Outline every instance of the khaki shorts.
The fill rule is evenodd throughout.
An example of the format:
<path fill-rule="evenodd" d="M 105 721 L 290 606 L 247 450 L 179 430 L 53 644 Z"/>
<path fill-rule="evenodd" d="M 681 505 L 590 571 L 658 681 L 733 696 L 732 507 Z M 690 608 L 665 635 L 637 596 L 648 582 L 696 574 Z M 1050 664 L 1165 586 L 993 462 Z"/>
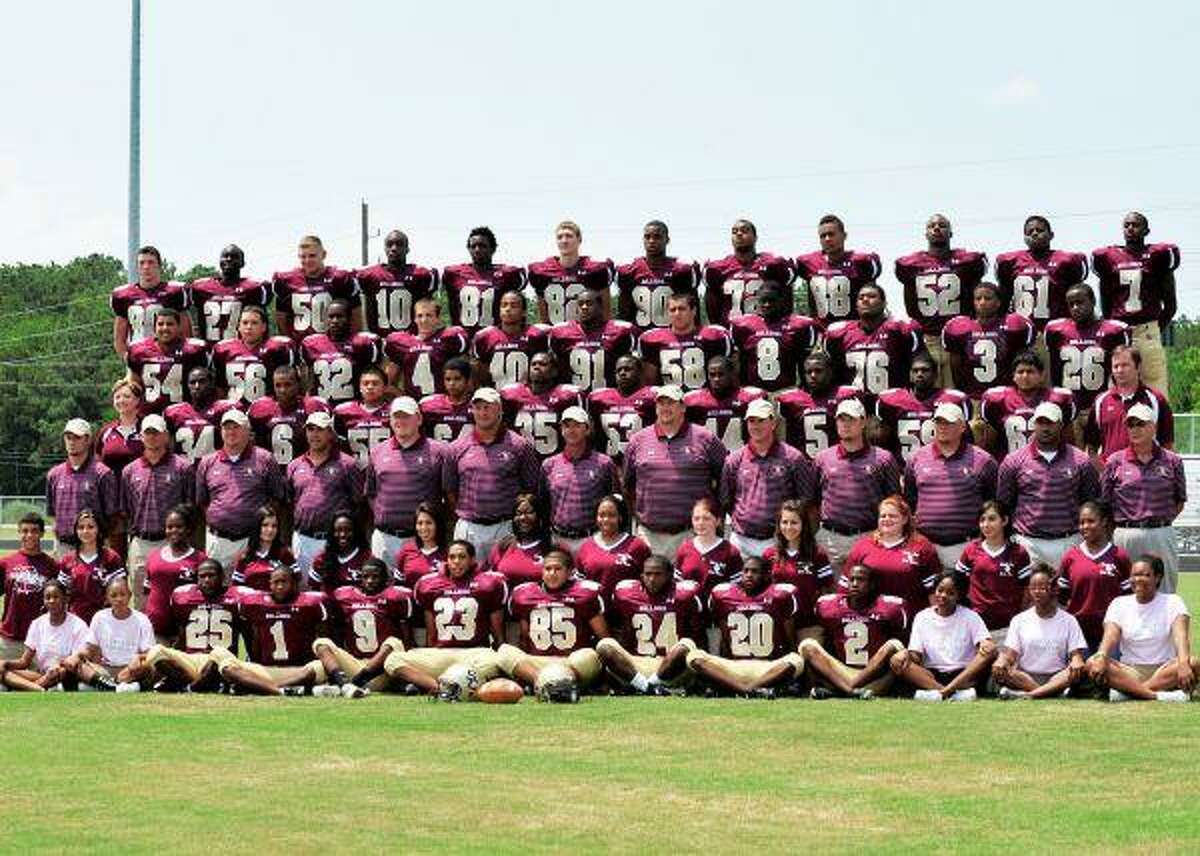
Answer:
<path fill-rule="evenodd" d="M 501 675 L 501 671 L 496 653 L 491 648 L 476 647 L 474 648 L 417 648 L 409 650 L 395 651 L 385 659 L 385 670 L 391 676 L 398 668 L 407 667 L 414 668 L 434 679 L 439 678 L 449 667 L 460 663 L 468 665 L 476 671 L 481 684 Z"/>
<path fill-rule="evenodd" d="M 1148 681 L 1164 664 L 1136 664 L 1122 663 L 1121 665 L 1131 670 L 1137 674 L 1139 680 L 1144 683 Z"/>
<path fill-rule="evenodd" d="M 23 642 L 4 637 L 0 637 L 0 659 L 11 660 L 19 659 L 24 654 L 25 646 Z"/>
<path fill-rule="evenodd" d="M 337 645 L 331 640 L 327 638 L 318 638 L 313 645 L 314 655 L 318 655 L 318 647 L 323 646 L 329 650 L 336 660 L 340 669 L 351 679 L 358 675 L 366 665 L 366 661 L 359 658 Z M 391 683 L 389 676 L 385 673 L 375 677 L 368 683 L 366 688 L 373 692 L 378 692 L 387 689 Z M 395 651 L 405 651 L 403 644 L 397 637 L 389 637 L 381 643 L 381 648 L 385 648 Z"/>
<path fill-rule="evenodd" d="M 503 644 L 497 652 L 497 658 L 501 669 L 512 678 L 518 666 L 526 664 L 533 666 L 539 671 L 548 665 L 561 664 L 569 666 L 579 677 L 579 683 L 582 688 L 593 683 L 603 670 L 603 666 L 595 650 L 588 648 L 577 650 L 566 656 L 549 656 L 528 654 L 511 645 Z"/>
<path fill-rule="evenodd" d="M 691 652 L 687 657 L 687 666 L 694 671 L 697 663 L 704 662 L 711 663 L 717 666 L 723 671 L 745 681 L 755 681 L 760 679 L 769 671 L 784 661 L 792 666 L 797 676 L 804 671 L 804 659 L 799 653 L 793 652 L 774 660 L 763 660 L 757 659 L 735 660 L 721 657 L 697 650 Z"/>
<path fill-rule="evenodd" d="M 944 389 L 955 389 L 949 358 L 942 345 L 940 334 L 924 336 L 924 341 L 927 352 L 934 361 L 937 368 L 937 385 Z"/>
<path fill-rule="evenodd" d="M 1149 322 L 1132 327 L 1132 343 L 1139 348 L 1142 358 L 1140 370 L 1142 381 L 1147 385 L 1168 396 L 1168 383 L 1167 362 L 1160 329 L 1157 322 Z"/>

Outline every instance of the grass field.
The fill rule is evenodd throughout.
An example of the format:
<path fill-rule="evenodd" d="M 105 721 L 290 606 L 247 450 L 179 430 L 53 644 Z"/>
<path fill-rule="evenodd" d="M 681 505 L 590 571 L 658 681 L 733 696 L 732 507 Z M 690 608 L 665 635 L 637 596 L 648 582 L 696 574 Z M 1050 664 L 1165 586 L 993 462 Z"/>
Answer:
<path fill-rule="evenodd" d="M 515 707 L 449 706 L 418 699 L 379 696 L 359 701 L 86 694 L 37 697 L 1 694 L 4 851 L 240 852 L 395 851 L 413 852 L 628 851 L 778 852 L 851 850 L 1040 852 L 1068 848 L 1084 851 L 1194 852 L 1200 848 L 1200 813 L 1196 809 L 1198 706 L 1075 702 L 920 705 L 909 701 L 841 702 L 591 698 L 572 708 L 524 702 Z M 1200 578 L 1187 577 L 1189 602 L 1200 603 Z"/>

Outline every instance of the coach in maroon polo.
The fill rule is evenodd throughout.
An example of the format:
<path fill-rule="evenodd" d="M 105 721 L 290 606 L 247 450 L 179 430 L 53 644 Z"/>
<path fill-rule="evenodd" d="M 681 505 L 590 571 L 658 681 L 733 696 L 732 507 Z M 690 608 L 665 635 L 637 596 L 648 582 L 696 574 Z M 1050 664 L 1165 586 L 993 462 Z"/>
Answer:
<path fill-rule="evenodd" d="M 728 451 L 711 431 L 686 421 L 682 389 L 675 384 L 656 387 L 656 423 L 632 434 L 626 450 L 623 488 L 637 519 L 636 534 L 644 539 L 653 553 L 673 557 L 688 533 L 693 505 L 704 496 L 715 497 L 723 465 Z"/>
<path fill-rule="evenodd" d="M 118 511 L 118 483 L 112 471 L 97 459 L 92 448 L 90 424 L 86 420 L 75 418 L 66 423 L 63 434 L 67 460 L 49 469 L 46 482 L 46 511 L 54 520 L 55 537 L 59 545 L 75 546 L 74 522 L 77 513 L 84 508 L 94 511 L 104 522 L 111 524 Z"/>
<path fill-rule="evenodd" d="M 119 506 L 127 524 L 130 538 L 126 562 L 137 608 L 142 608 L 145 600 L 144 588 L 146 559 L 152 550 L 162 546 L 165 540 L 165 519 L 170 508 L 194 499 L 194 469 L 185 456 L 171 453 L 171 438 L 164 417 L 158 414 L 148 414 L 141 421 L 142 455 L 123 468 L 120 479 Z"/>
<path fill-rule="evenodd" d="M 560 429 L 563 439 L 563 450 L 545 460 L 542 465 L 549 497 L 551 529 L 556 538 L 574 553 L 595 528 L 596 508 L 601 498 L 617 491 L 616 469 L 610 457 L 593 449 L 590 434 L 590 421 L 587 411 L 580 407 L 567 407 L 560 418 Z"/>
<path fill-rule="evenodd" d="M 1124 417 L 1130 445 L 1108 457 L 1101 478 L 1101 497 L 1112 509 L 1116 527 L 1113 536 L 1114 543 L 1126 550 L 1133 561 L 1146 554 L 1156 555 L 1162 560 L 1166 573 L 1158 588 L 1159 592 L 1172 593 L 1177 590 L 1179 561 L 1177 537 L 1172 524 L 1186 503 L 1186 481 L 1182 457 L 1157 443 L 1156 410 L 1144 402 L 1130 407 Z"/>
<path fill-rule="evenodd" d="M 287 500 L 287 488 L 283 473 L 270 451 L 253 445 L 248 418 L 242 410 L 233 409 L 222 415 L 220 424 L 223 448 L 205 456 L 199 461 L 196 471 L 196 502 L 205 511 L 207 524 L 206 549 L 208 556 L 221 562 L 227 569 L 237 554 L 246 548 L 248 537 L 255 525 L 255 511 L 266 505 L 280 505 Z"/>
<path fill-rule="evenodd" d="M 286 480 L 292 505 L 293 527 L 292 547 L 297 570 L 306 579 L 316 555 L 325 549 L 326 535 L 335 513 L 341 511 L 359 512 L 363 504 L 363 473 L 353 457 L 338 448 L 333 415 L 319 410 L 308 415 L 305 423 L 306 451 L 291 461 L 286 468 Z"/>

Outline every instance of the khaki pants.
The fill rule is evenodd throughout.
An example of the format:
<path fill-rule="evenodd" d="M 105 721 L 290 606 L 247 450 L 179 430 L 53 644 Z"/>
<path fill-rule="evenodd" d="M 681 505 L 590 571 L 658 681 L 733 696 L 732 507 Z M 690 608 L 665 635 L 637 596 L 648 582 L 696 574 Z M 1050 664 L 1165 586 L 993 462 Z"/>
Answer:
<path fill-rule="evenodd" d="M 501 669 L 512 678 L 517 668 L 524 664 L 533 665 L 538 671 L 552 664 L 561 664 L 569 666 L 578 676 L 580 688 L 586 687 L 595 681 L 604 668 L 595 650 L 588 648 L 577 650 L 564 657 L 529 654 L 511 645 L 503 644 L 497 652 L 497 658 Z"/>
<path fill-rule="evenodd" d="M 1145 384 L 1161 392 L 1164 396 L 1168 396 L 1168 376 L 1166 355 L 1162 340 L 1161 331 L 1156 321 L 1142 324 L 1132 327 L 1132 343 L 1138 347 L 1142 357 L 1141 368 L 1141 378 Z"/>
<path fill-rule="evenodd" d="M 843 573 L 843 567 L 847 554 L 861 535 L 843 535 L 821 526 L 815 536 L 816 543 L 826 554 L 836 577 Z"/>
<path fill-rule="evenodd" d="M 501 671 L 495 651 L 489 648 L 417 648 L 409 650 L 395 651 L 385 659 L 385 671 L 390 675 L 403 666 L 417 669 L 434 679 L 439 678 L 450 666 L 462 663 L 470 666 L 476 671 L 480 684 L 499 676 Z"/>
<path fill-rule="evenodd" d="M 292 550 L 295 561 L 295 567 L 299 573 L 302 581 L 302 585 L 306 585 L 309 573 L 312 568 L 316 556 L 326 548 L 324 539 L 310 537 L 295 531 L 292 536 Z"/>
<path fill-rule="evenodd" d="M 140 610 L 144 608 L 146 596 L 144 592 L 146 562 L 149 554 L 152 550 L 160 548 L 165 544 L 165 540 L 152 541 L 134 537 L 129 540 L 126 562 L 126 566 L 129 576 L 129 582 L 133 595 L 135 608 Z"/>
<path fill-rule="evenodd" d="M 943 348 L 940 335 L 925 335 L 924 340 L 926 349 L 930 356 L 934 360 L 937 370 L 936 374 L 938 386 L 944 389 L 953 389 L 955 385 L 952 374 L 949 357 Z"/>
<path fill-rule="evenodd" d="M 1073 546 L 1079 543 L 1082 539 L 1078 534 L 1056 539 L 1047 539 L 1031 538 L 1017 533 L 1013 535 L 1013 540 L 1025 548 L 1033 563 L 1044 562 L 1057 572 L 1064 554 Z"/>
<path fill-rule="evenodd" d="M 454 538 L 468 541 L 475 547 L 477 560 L 482 563 L 487 559 L 494 545 L 505 536 L 513 534 L 511 521 L 504 521 L 494 524 L 482 524 L 463 519 L 458 519 L 454 531 Z M 394 553 L 392 558 L 394 564 Z"/>
<path fill-rule="evenodd" d="M 318 638 L 313 645 L 313 654 L 319 656 L 319 648 L 324 647 L 331 652 L 337 662 L 340 669 L 351 679 L 358 675 L 366 665 L 366 661 L 362 660 L 339 646 L 327 638 Z M 386 672 L 374 678 L 368 683 L 366 688 L 372 692 L 378 692 L 387 689 L 392 682 Z M 405 651 L 403 644 L 397 637 L 389 637 L 382 642 L 380 647 L 394 651 Z"/>
<path fill-rule="evenodd" d="M 228 573 L 232 567 L 237 556 L 246 549 L 248 542 L 248 537 L 234 540 L 222 538 L 211 529 L 206 529 L 205 552 L 210 559 L 215 559 L 220 562 L 223 569 Z"/>
<path fill-rule="evenodd" d="M 631 654 L 614 638 L 608 637 L 598 641 L 596 648 L 598 654 L 603 653 L 607 656 L 622 656 L 632 664 L 636 672 L 644 677 L 649 678 L 658 674 L 665 658 L 658 656 L 642 656 Z M 684 669 L 676 676 L 663 682 L 667 686 L 674 687 L 685 686 L 693 682 L 695 677 L 694 672 Z M 696 650 L 696 645 L 690 638 L 678 639 L 678 644 L 684 645 L 690 652 Z"/>
<path fill-rule="evenodd" d="M 377 558 L 384 561 L 390 571 L 394 573 L 396 566 L 396 555 L 408 539 L 400 536 L 391 535 L 375 528 L 370 541 L 372 554 Z M 477 556 L 480 561 L 484 560 L 487 556 Z"/>
<path fill-rule="evenodd" d="M 239 659 L 226 649 L 215 646 L 209 656 L 218 664 L 218 669 L 223 678 L 231 667 L 238 667 L 243 668 L 262 678 L 272 681 L 288 680 L 293 678 L 300 672 L 306 669 L 311 670 L 314 675 L 314 684 L 321 684 L 326 683 L 327 677 L 323 666 L 319 660 L 314 660 L 302 667 L 286 666 L 268 666 Z"/>
<path fill-rule="evenodd" d="M 775 538 L 755 539 L 741 534 L 730 528 L 730 542 L 741 554 L 745 558 L 752 556 L 761 558 L 769 547 L 776 546 Z"/>
<path fill-rule="evenodd" d="M 1113 534 L 1113 542 L 1128 553 L 1132 561 L 1137 561 L 1143 554 L 1157 555 L 1163 562 L 1165 574 L 1158 590 L 1163 593 L 1176 593 L 1178 585 L 1179 561 L 1177 534 L 1172 526 L 1149 529 L 1127 528 L 1118 527 Z"/>
<path fill-rule="evenodd" d="M 893 682 L 894 674 L 888 668 L 883 675 L 863 687 L 870 690 L 877 695 L 882 695 L 888 692 Z M 844 678 L 848 681 L 853 681 L 863 670 L 859 668 L 852 667 L 829 655 L 833 668 Z M 817 649 L 824 651 L 819 641 L 810 639 L 801 641 L 799 648 L 800 655 L 807 658 L 812 651 Z M 883 647 L 891 650 L 893 654 L 904 650 L 904 645 L 899 640 L 891 639 L 886 642 Z"/>
<path fill-rule="evenodd" d="M 686 529 L 678 533 L 657 532 L 646 527 L 642 522 L 638 521 L 634 528 L 634 534 L 644 540 L 650 548 L 652 554 L 664 556 L 673 563 L 678 549 L 691 534 L 690 530 Z"/>
<path fill-rule="evenodd" d="M 695 665 L 700 662 L 714 662 L 719 664 L 723 670 L 744 681 L 756 681 L 781 662 L 786 662 L 792 666 L 798 676 L 804 671 L 804 658 L 796 651 L 775 660 L 753 659 L 736 660 L 721 657 L 696 649 L 687 655 L 687 664 L 690 670 L 695 671 Z"/>
<path fill-rule="evenodd" d="M 936 550 L 940 561 L 944 570 L 948 572 L 954 571 L 963 551 L 967 545 L 967 541 L 958 544 L 944 545 L 933 544 Z"/>
<path fill-rule="evenodd" d="M 188 678 L 189 683 L 199 679 L 201 671 L 211 658 L 209 653 L 189 653 L 178 650 L 163 644 L 157 644 L 148 651 L 145 660 L 145 664 L 152 669 L 160 662 L 169 662 Z"/>

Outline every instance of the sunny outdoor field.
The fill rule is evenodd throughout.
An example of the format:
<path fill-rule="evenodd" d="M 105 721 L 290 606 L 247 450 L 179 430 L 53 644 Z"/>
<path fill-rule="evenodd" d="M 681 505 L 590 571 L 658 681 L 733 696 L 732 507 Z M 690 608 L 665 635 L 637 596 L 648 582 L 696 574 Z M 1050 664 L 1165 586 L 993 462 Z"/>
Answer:
<path fill-rule="evenodd" d="M 1193 852 L 1200 848 L 1200 812 L 1196 811 L 1199 705 L 980 702 L 972 705 L 922 705 L 907 701 L 839 702 L 591 698 L 574 707 L 550 707 L 527 700 L 516 707 L 448 706 L 418 699 L 375 697 L 360 701 L 84 694 L 32 697 L 0 694 L 0 728 L 5 736 L 1 782 L 5 851 L 242 852 L 385 850 L 425 852 L 624 851 L 974 850 L 1039 852 L 1057 849 Z M 1200 601 L 1200 578 L 1187 578 L 1190 602 Z"/>

